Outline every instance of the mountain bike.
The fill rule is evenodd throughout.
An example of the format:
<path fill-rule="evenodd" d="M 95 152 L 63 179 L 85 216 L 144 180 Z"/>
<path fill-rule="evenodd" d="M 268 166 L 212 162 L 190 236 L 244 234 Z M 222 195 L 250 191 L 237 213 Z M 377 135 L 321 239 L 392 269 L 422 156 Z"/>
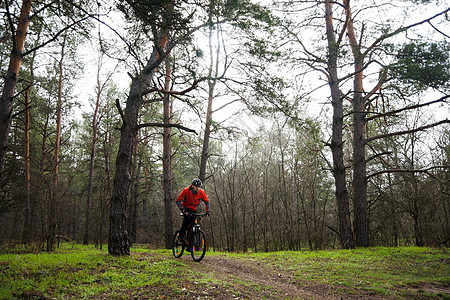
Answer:
<path fill-rule="evenodd" d="M 191 252 L 192 259 L 197 262 L 199 262 L 204 258 L 206 251 L 206 238 L 205 234 L 203 230 L 201 230 L 199 222 L 201 218 L 207 216 L 207 214 L 190 213 L 195 217 L 193 224 L 188 228 L 187 232 L 187 236 L 184 243 L 179 240 L 180 232 L 178 229 L 174 235 L 173 242 L 173 254 L 175 258 L 180 258 L 183 254 L 184 250 Z"/>

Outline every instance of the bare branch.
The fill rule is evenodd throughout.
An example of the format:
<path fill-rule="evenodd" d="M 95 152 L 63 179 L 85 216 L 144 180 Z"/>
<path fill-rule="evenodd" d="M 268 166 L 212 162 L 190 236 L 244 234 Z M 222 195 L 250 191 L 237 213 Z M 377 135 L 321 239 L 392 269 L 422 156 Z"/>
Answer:
<path fill-rule="evenodd" d="M 436 169 L 446 168 L 450 168 L 450 165 L 446 165 L 448 166 L 435 166 L 425 169 L 391 169 L 379 171 L 371 174 L 367 176 L 367 180 L 368 179 L 375 176 L 387 173 L 424 173 L 430 176 L 431 177 L 435 177 L 434 175 L 430 173 L 431 170 Z"/>
<path fill-rule="evenodd" d="M 381 156 L 386 155 L 392 154 L 392 151 L 384 151 L 386 152 L 378 153 L 376 154 L 367 159 L 366 158 L 366 163 L 376 158 Z"/>
<path fill-rule="evenodd" d="M 380 135 L 365 139 L 365 141 L 364 141 L 366 144 L 374 140 L 385 138 L 393 136 L 398 136 L 400 135 L 412 133 L 425 130 L 431 128 L 444 124 L 450 124 L 450 120 L 446 119 L 447 120 L 442 120 L 438 122 L 430 124 L 420 127 L 414 129 L 396 132 Z"/>
<path fill-rule="evenodd" d="M 137 125 L 137 129 L 148 127 L 161 127 L 170 128 L 174 127 L 185 131 L 190 132 L 197 134 L 195 130 L 188 128 L 179 124 L 172 124 L 154 123 L 145 123 Z"/>
<path fill-rule="evenodd" d="M 125 127 L 127 123 L 122 109 L 120 105 L 119 99 L 116 99 L 116 106 L 122 119 L 124 125 Z"/>
<path fill-rule="evenodd" d="M 243 100 L 240 98 L 238 99 L 233 100 L 229 102 L 228 102 L 220 107 L 213 111 L 212 113 L 214 113 L 226 107 L 227 106 L 232 104 L 233 103 L 238 102 Z"/>
<path fill-rule="evenodd" d="M 202 77 L 202 78 L 195 80 L 190 87 L 186 88 L 185 90 L 179 91 L 167 91 L 163 89 L 159 88 L 153 88 L 142 92 L 141 95 L 143 96 L 151 93 L 156 92 L 173 96 L 177 96 L 184 95 L 198 87 L 199 83 L 208 79 L 207 77 Z M 146 101 L 146 103 L 149 102 L 157 102 L 152 100 L 150 101 Z M 160 102 L 160 99 L 156 100 Z"/>
<path fill-rule="evenodd" d="M 446 95 L 436 100 L 431 101 L 426 103 L 408 106 L 400 109 L 385 113 L 381 114 L 377 114 L 373 116 L 366 118 L 366 121 L 370 121 L 375 119 L 387 116 L 394 115 L 407 110 L 415 109 L 419 108 L 433 104 L 441 102 L 446 102 L 447 99 L 450 98 L 450 95 Z"/>
<path fill-rule="evenodd" d="M 435 30 L 446 37 L 450 39 L 450 36 L 446 34 L 437 28 L 432 24 L 430 20 L 428 20 L 429 25 Z"/>

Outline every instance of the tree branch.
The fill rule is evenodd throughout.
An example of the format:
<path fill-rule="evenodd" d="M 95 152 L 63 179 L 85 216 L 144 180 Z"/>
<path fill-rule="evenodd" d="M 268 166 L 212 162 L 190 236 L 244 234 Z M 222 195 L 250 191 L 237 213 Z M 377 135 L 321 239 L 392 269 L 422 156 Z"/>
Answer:
<path fill-rule="evenodd" d="M 184 95 L 198 87 L 198 85 L 200 82 L 205 80 L 209 78 L 206 77 L 202 77 L 202 78 L 195 80 L 190 87 L 186 88 L 185 90 L 179 91 L 167 91 L 163 89 L 157 88 L 153 88 L 142 92 L 141 95 L 143 96 L 151 93 L 156 92 L 169 95 L 174 96 Z M 155 102 L 160 101 L 159 99 L 156 101 L 152 101 L 154 100 L 148 101 L 145 102 Z"/>
<path fill-rule="evenodd" d="M 441 34 L 445 36 L 445 37 L 450 39 L 450 36 L 446 34 L 437 28 L 432 24 L 430 20 L 428 20 L 429 25 L 435 30 Z"/>
<path fill-rule="evenodd" d="M 370 121 L 378 118 L 396 114 L 407 110 L 415 109 L 419 108 L 433 104 L 441 102 L 446 102 L 445 100 L 449 98 L 450 98 L 450 95 L 446 95 L 436 100 L 431 101 L 426 103 L 409 106 L 396 110 L 389 112 L 381 114 L 377 114 L 373 116 L 366 118 L 366 121 Z"/>
<path fill-rule="evenodd" d="M 366 144 L 374 140 L 385 138 L 393 136 L 397 136 L 410 133 L 421 131 L 444 124 L 450 124 L 450 120 L 446 119 L 447 120 L 442 120 L 438 122 L 430 124 L 420 127 L 414 129 L 396 132 L 380 135 L 365 139 L 365 141 L 364 141 Z"/>
<path fill-rule="evenodd" d="M 367 163 L 372 160 L 376 158 L 381 156 L 386 155 L 392 154 L 392 151 L 384 151 L 386 152 L 378 153 L 376 154 L 367 159 L 366 158 L 366 163 Z"/>
<path fill-rule="evenodd" d="M 41 44 L 29 50 L 22 55 L 25 56 L 31 53 L 36 51 L 41 48 L 56 40 L 59 36 L 70 28 L 90 18 L 90 16 L 87 16 L 72 23 L 63 28 L 55 34 L 52 38 Z"/>
<path fill-rule="evenodd" d="M 391 169 L 379 171 L 371 174 L 366 177 L 368 179 L 375 176 L 387 173 L 425 173 L 431 177 L 435 177 L 434 175 L 429 172 L 430 171 L 434 169 L 446 168 L 450 168 L 450 165 L 446 165 L 448 166 L 435 166 L 425 169 Z"/>
<path fill-rule="evenodd" d="M 213 113 L 214 113 L 226 107 L 227 106 L 232 104 L 233 103 L 238 102 L 243 100 L 240 98 L 238 99 L 236 99 L 229 102 L 223 105 L 212 112 Z"/>
<path fill-rule="evenodd" d="M 122 109 L 120 105 L 119 99 L 116 99 L 116 106 L 122 119 L 124 127 L 125 126 L 127 125 L 127 122 L 124 114 Z"/>
<path fill-rule="evenodd" d="M 387 69 L 383 68 L 380 72 L 379 78 L 377 83 L 374 87 L 365 97 L 364 102 L 368 100 L 369 98 L 380 90 L 387 77 Z"/>
<path fill-rule="evenodd" d="M 148 127 L 161 127 L 170 128 L 174 127 L 185 131 L 190 132 L 197 134 L 195 130 L 188 128 L 179 124 L 172 124 L 154 123 L 145 123 L 137 125 L 137 129 Z"/>
<path fill-rule="evenodd" d="M 433 19 L 434 19 L 441 15 L 448 13 L 450 10 L 450 8 L 447 8 L 447 9 L 439 13 L 438 13 L 431 17 L 416 23 L 403 27 L 401 27 L 394 31 L 390 33 L 381 36 L 370 45 L 362 55 L 364 57 L 366 57 L 368 53 L 370 53 L 372 50 L 374 48 L 380 43 L 385 40 L 389 38 L 407 30 L 411 28 L 428 22 Z"/>

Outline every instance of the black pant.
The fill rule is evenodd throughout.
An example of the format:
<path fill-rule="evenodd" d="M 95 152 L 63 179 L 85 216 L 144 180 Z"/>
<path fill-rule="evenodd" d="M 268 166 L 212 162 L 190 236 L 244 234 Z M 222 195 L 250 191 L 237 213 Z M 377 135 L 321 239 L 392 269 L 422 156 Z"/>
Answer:
<path fill-rule="evenodd" d="M 184 237 L 189 227 L 195 220 L 195 216 L 191 215 L 191 213 L 195 213 L 195 211 L 192 211 L 188 209 L 184 209 L 190 214 L 184 215 L 183 216 L 183 220 L 182 225 L 180 231 L 180 236 L 183 237 Z"/>

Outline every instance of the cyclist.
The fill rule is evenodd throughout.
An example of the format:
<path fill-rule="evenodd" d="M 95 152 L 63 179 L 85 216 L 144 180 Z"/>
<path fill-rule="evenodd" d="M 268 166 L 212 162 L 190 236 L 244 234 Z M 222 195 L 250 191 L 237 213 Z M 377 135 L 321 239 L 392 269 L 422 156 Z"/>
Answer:
<path fill-rule="evenodd" d="M 195 221 L 195 217 L 190 214 L 195 212 L 200 200 L 201 200 L 205 203 L 206 211 L 207 216 L 209 216 L 209 201 L 204 190 L 201 189 L 202 183 L 200 179 L 194 179 L 191 185 L 183 190 L 180 194 L 176 200 L 176 204 L 183 214 L 183 222 L 180 231 L 179 239 L 181 242 L 185 242 L 185 235 L 186 231 L 190 225 Z"/>

